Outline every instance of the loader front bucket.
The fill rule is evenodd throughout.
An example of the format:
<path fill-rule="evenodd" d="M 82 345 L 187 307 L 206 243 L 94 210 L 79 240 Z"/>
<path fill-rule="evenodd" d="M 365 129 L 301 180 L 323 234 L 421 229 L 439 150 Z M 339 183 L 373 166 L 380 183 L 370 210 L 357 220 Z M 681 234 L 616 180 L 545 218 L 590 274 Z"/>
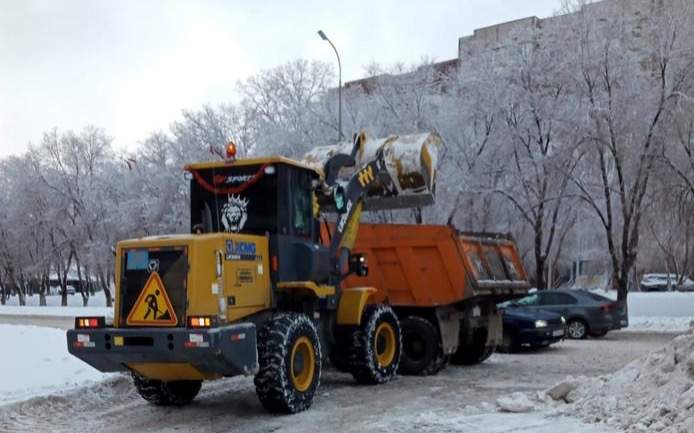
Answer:
<path fill-rule="evenodd" d="M 357 140 L 358 150 L 355 156 L 356 164 L 352 167 L 345 167 L 338 173 L 338 179 L 346 181 L 358 170 L 377 158 L 380 151 L 392 181 L 391 185 L 376 184 L 370 188 L 364 203 L 364 210 L 379 210 L 417 208 L 433 204 L 435 190 L 438 155 L 444 145 L 438 133 L 430 133 L 399 136 L 394 134 L 386 138 L 368 139 L 362 132 Z M 351 154 L 354 144 L 347 141 L 334 145 L 317 147 L 304 156 L 304 162 L 322 168 L 331 157 L 338 154 Z"/>

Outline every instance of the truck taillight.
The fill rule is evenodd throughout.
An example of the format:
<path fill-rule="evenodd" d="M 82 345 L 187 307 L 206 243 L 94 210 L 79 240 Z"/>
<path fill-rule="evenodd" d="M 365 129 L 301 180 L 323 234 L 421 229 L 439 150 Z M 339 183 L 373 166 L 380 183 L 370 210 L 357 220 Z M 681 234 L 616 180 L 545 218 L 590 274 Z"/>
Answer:
<path fill-rule="evenodd" d="M 105 317 L 75 317 L 75 329 L 90 329 L 101 328 L 105 327 Z"/>
<path fill-rule="evenodd" d="M 207 328 L 211 327 L 214 323 L 214 318 L 207 316 L 188 316 L 188 326 L 192 328 Z"/>

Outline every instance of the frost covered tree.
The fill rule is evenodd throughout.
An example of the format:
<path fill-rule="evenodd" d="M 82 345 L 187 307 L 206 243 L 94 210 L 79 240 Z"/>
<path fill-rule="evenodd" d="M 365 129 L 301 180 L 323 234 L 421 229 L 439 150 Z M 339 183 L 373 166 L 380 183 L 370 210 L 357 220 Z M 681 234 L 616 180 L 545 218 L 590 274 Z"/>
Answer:
<path fill-rule="evenodd" d="M 672 0 L 658 3 L 617 1 L 604 6 L 611 8 L 609 15 L 593 16 L 590 9 L 581 8 L 572 15 L 571 25 L 573 46 L 569 63 L 575 75 L 575 91 L 586 112 L 575 120 L 585 130 L 587 155 L 586 164 L 573 178 L 583 200 L 594 212 L 603 227 L 612 264 L 613 284 L 618 290 L 620 301 L 625 303 L 632 270 L 637 259 L 643 219 L 648 201 L 652 177 L 658 158 L 663 152 L 669 139 L 668 126 L 672 119 L 672 111 L 685 94 L 692 77 L 691 29 L 692 5 L 688 1 Z M 633 7 L 645 7 L 645 13 L 640 13 Z"/>

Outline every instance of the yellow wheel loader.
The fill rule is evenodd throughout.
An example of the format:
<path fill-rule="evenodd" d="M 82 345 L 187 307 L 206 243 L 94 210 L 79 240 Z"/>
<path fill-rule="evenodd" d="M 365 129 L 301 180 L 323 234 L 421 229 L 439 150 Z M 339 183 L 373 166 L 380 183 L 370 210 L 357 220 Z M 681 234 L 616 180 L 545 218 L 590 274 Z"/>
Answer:
<path fill-rule="evenodd" d="M 363 209 L 418 207 L 433 202 L 436 154 L 442 143 L 435 133 L 368 141 L 362 132 L 349 144 L 321 148 L 301 162 L 280 157 L 236 159 L 233 144 L 227 149 L 227 160 L 193 164 L 184 168 L 190 174 L 191 234 L 165 235 L 120 241 L 116 249 L 116 297 L 113 324 L 100 317 L 76 317 L 75 328 L 66 334 L 70 353 L 103 372 L 132 372 L 135 387 L 142 397 L 155 405 L 183 405 L 195 399 L 203 381 L 238 375 L 253 375 L 259 401 L 272 413 L 293 413 L 310 408 L 320 380 L 322 360 L 337 358 L 358 383 L 377 384 L 392 380 L 398 368 L 401 349 L 401 329 L 391 306 L 369 302 L 376 287 L 343 287 L 342 282 L 350 274 L 366 275 L 368 269 L 362 256 L 351 253 Z M 321 213 L 336 215 L 331 221 L 335 228 L 327 245 L 320 242 Z"/>

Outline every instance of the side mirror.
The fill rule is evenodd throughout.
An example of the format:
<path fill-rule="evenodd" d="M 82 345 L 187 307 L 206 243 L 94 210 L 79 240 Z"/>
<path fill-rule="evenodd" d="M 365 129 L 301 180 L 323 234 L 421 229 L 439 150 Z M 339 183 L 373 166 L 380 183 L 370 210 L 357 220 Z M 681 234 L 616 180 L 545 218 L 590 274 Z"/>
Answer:
<path fill-rule="evenodd" d="M 335 205 L 336 211 L 339 213 L 344 213 L 346 210 L 346 204 L 345 191 L 342 186 L 339 185 L 334 188 L 333 193 L 333 197 Z"/>
<path fill-rule="evenodd" d="M 349 272 L 355 274 L 360 277 L 364 277 L 368 276 L 368 266 L 366 262 L 366 257 L 362 254 L 351 254 L 349 257 Z"/>

